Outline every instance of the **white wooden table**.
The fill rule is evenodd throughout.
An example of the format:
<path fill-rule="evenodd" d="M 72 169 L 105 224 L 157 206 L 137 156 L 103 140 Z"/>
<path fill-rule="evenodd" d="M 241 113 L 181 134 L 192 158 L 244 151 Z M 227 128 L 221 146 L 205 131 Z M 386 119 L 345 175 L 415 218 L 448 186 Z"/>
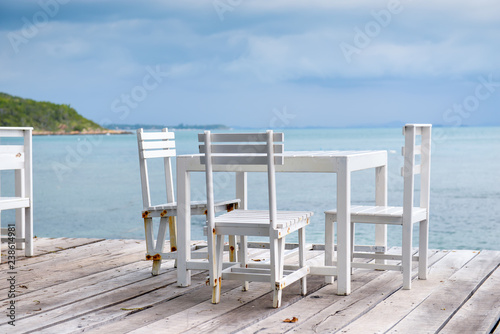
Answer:
<path fill-rule="evenodd" d="M 276 172 L 323 173 L 337 173 L 337 209 L 338 213 L 337 242 L 337 261 L 338 295 L 348 295 L 351 290 L 351 243 L 350 232 L 351 172 L 367 169 L 376 168 L 375 182 L 376 186 L 375 205 L 387 205 L 387 151 L 298 151 L 296 152 L 285 152 L 285 164 L 276 166 Z M 177 156 L 178 231 L 178 254 L 177 261 L 178 285 L 185 287 L 191 284 L 191 270 L 199 268 L 199 262 L 191 261 L 191 221 L 189 204 L 191 200 L 191 194 L 190 172 L 205 172 L 205 166 L 200 164 L 200 154 Z M 247 200 L 247 191 L 246 186 L 247 172 L 265 172 L 265 166 L 237 166 L 227 165 L 223 166 L 214 166 L 214 171 L 236 172 L 236 196 L 242 200 L 242 208 L 246 210 Z M 378 246 L 386 246 L 386 226 L 377 226 L 375 239 Z M 324 210 L 333 208 L 333 204 Z"/>

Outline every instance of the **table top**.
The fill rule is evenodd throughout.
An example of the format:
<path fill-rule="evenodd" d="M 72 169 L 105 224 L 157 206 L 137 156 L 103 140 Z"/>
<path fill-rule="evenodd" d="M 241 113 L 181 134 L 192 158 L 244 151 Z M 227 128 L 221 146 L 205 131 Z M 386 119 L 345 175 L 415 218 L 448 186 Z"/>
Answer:
<path fill-rule="evenodd" d="M 283 165 L 276 165 L 276 172 L 337 172 L 339 168 L 339 164 L 342 160 L 348 164 L 348 169 L 352 171 L 385 166 L 387 165 L 387 151 L 383 150 L 373 151 L 356 151 L 352 150 L 348 151 L 342 151 L 285 151 L 283 155 L 285 159 Z M 205 166 L 200 164 L 199 157 L 203 154 L 199 154 L 178 155 L 177 158 L 178 169 L 180 165 L 188 171 L 205 171 Z M 239 171 L 265 171 L 267 166 L 257 166 L 251 165 L 239 166 L 238 171 L 229 165 L 224 166 L 214 165 L 214 171 L 230 171 L 234 172 Z"/>

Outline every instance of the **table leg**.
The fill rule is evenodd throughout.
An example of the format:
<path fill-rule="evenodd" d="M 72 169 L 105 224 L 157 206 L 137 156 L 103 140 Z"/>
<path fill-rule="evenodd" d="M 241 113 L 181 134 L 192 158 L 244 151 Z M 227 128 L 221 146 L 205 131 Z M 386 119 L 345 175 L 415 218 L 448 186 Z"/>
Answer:
<path fill-rule="evenodd" d="M 387 165 L 376 168 L 376 188 L 375 201 L 377 206 L 387 206 Z M 375 252 L 379 254 L 384 254 L 387 247 L 387 224 L 375 224 L 375 245 L 384 247 L 384 252 Z M 376 263 L 385 264 L 386 261 L 382 259 L 376 259 Z"/>
<path fill-rule="evenodd" d="M 351 189 L 351 173 L 349 169 L 349 158 L 344 158 L 339 161 L 337 176 L 337 245 L 338 243 L 337 254 L 338 282 L 338 295 L 348 295 L 351 291 L 351 230 L 350 215 Z"/>
<path fill-rule="evenodd" d="M 191 225 L 190 227 L 191 218 L 190 201 L 191 203 L 190 186 L 190 173 L 186 171 L 180 159 L 177 159 L 177 192 L 178 198 L 177 205 L 178 238 L 177 263 L 177 282 L 180 287 L 188 287 L 191 283 L 191 271 L 187 269 L 187 263 L 191 258 Z"/>

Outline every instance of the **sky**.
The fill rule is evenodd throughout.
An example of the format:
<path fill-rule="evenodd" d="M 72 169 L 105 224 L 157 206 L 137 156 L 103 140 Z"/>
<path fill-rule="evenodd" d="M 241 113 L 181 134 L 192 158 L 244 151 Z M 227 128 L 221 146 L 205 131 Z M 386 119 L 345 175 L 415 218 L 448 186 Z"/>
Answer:
<path fill-rule="evenodd" d="M 414 122 L 449 126 L 500 125 L 500 2 L 493 0 L 390 1 L 272 0 L 185 0 L 181 1 L 73 0 L 4 1 L 0 2 L 0 91 L 20 97 L 71 105 L 81 114 L 99 123 L 178 125 L 224 124 L 231 126 L 266 128 L 376 126 Z"/>

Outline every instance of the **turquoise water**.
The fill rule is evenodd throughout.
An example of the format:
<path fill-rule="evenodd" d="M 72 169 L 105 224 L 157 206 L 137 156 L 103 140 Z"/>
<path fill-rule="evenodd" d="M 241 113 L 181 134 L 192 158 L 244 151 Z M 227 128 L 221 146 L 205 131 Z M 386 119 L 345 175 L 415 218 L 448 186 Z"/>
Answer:
<path fill-rule="evenodd" d="M 142 203 L 136 136 L 132 135 L 113 136 L 37 136 L 33 138 L 34 198 L 34 223 L 35 235 L 42 237 L 139 238 L 144 237 L 141 215 Z M 433 133 L 431 190 L 430 247 L 444 249 L 500 249 L 500 127 L 464 128 L 434 128 Z M 389 151 L 388 201 L 390 205 L 401 205 L 403 184 L 399 172 L 402 162 L 400 154 L 403 138 L 400 128 L 357 129 L 300 129 L 285 130 L 285 150 L 360 150 L 381 149 Z M 324 219 L 323 211 L 336 205 L 336 179 L 334 174 L 277 174 L 278 209 L 303 209 L 315 211 L 312 224 L 307 231 L 307 241 L 319 243 L 323 241 Z M 360 171 L 352 175 L 352 202 L 363 204 L 374 203 L 374 171 Z M 249 174 L 249 208 L 265 208 L 267 200 L 265 174 Z M 178 154 L 194 153 L 197 149 L 197 131 L 177 131 L 176 136 Z M 157 205 L 165 200 L 160 164 L 150 164 L 153 199 Z M 217 196 L 227 198 L 234 196 L 234 179 L 221 174 Z M 194 199 L 202 199 L 204 195 L 204 175 L 196 172 L 192 178 L 192 192 Z M 372 243 L 373 227 L 360 224 L 356 231 L 356 242 L 362 244 Z M 203 217 L 193 217 L 193 239 L 202 239 Z M 3 171 L 2 176 L 2 195 L 12 192 L 11 173 Z M 389 245 L 399 245 L 401 227 L 389 227 Z M 14 218 L 11 212 L 2 212 L 2 226 Z"/>

